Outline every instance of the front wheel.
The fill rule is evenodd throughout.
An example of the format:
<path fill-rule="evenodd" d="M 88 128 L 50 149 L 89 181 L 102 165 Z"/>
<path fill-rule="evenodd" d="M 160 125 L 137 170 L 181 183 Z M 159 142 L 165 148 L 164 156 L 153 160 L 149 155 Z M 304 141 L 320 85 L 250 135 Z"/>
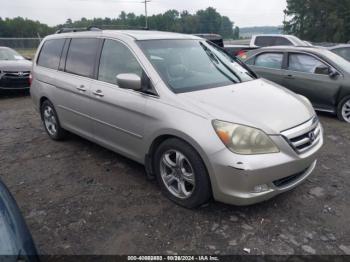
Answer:
<path fill-rule="evenodd" d="M 339 119 L 348 123 L 350 123 L 350 96 L 346 97 L 339 103 L 338 110 L 337 114 Z"/>
<path fill-rule="evenodd" d="M 164 141 L 155 152 L 154 163 L 154 167 L 157 179 L 163 193 L 171 200 L 178 204 L 187 208 L 194 208 L 209 201 L 211 194 L 211 189 L 209 177 L 205 166 L 200 156 L 190 145 L 183 141 L 175 138 Z"/>
<path fill-rule="evenodd" d="M 60 125 L 60 123 L 53 105 L 50 101 L 46 100 L 41 106 L 41 116 L 44 126 L 45 129 L 50 138 L 54 140 L 60 140 L 64 139 L 67 133 Z"/>

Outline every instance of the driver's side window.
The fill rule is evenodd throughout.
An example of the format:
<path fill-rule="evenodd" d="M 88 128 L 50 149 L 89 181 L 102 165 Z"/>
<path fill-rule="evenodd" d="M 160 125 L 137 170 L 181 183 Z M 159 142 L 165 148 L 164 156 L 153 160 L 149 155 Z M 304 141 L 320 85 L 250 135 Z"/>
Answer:
<path fill-rule="evenodd" d="M 314 74 L 328 74 L 328 70 L 329 66 L 328 66 L 319 60 L 312 56 L 306 54 L 302 54 L 292 53 L 293 54 L 289 54 L 289 57 L 288 70 L 307 73 Z"/>
<path fill-rule="evenodd" d="M 100 60 L 99 70 L 98 75 L 98 80 L 106 82 L 113 84 L 117 84 L 116 75 L 121 74 L 128 73 L 135 74 L 141 77 L 142 73 L 142 69 L 138 62 L 134 56 L 128 48 L 118 41 L 106 39 L 104 43 Z"/>

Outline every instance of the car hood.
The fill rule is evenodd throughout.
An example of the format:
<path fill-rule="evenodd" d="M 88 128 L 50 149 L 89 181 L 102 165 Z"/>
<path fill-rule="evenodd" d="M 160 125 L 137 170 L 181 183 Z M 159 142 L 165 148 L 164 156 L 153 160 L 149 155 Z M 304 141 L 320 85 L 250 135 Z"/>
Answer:
<path fill-rule="evenodd" d="M 215 119 L 255 127 L 264 131 L 268 134 L 278 134 L 282 131 L 286 130 L 301 124 L 312 118 L 316 114 L 308 100 L 276 84 L 265 79 L 259 79 L 229 86 L 179 94 L 180 96 L 199 110 Z"/>
<path fill-rule="evenodd" d="M 31 61 L 25 60 L 0 60 L 0 71 L 31 71 L 32 63 Z"/>

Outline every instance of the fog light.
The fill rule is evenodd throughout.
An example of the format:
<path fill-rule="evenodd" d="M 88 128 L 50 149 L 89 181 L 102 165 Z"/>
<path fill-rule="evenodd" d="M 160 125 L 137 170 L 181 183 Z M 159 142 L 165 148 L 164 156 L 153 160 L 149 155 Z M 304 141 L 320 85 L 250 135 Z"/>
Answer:
<path fill-rule="evenodd" d="M 268 185 L 264 184 L 263 185 L 259 185 L 254 187 L 254 192 L 257 193 L 261 193 L 267 191 L 269 191 L 269 189 Z"/>

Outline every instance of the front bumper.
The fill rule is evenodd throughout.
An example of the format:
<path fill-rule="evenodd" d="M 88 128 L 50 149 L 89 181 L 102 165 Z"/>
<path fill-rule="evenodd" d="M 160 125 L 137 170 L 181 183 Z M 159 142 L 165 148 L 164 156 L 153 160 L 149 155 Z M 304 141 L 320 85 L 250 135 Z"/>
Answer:
<path fill-rule="evenodd" d="M 295 188 L 309 177 L 315 168 L 317 161 L 317 154 L 323 143 L 323 130 L 321 130 L 320 138 L 315 146 L 308 151 L 302 154 L 298 154 L 282 136 L 273 136 L 271 137 L 280 149 L 280 153 L 261 155 L 236 155 L 226 149 L 220 151 L 210 156 L 212 171 L 210 175 L 214 198 L 218 201 L 239 206 L 250 205 L 267 200 L 279 194 Z M 263 190 L 256 190 L 263 185 Z"/>
<path fill-rule="evenodd" d="M 16 87 L 1 87 L 0 85 L 0 91 L 10 91 L 23 90 L 21 91 L 25 90 L 29 90 L 30 88 L 30 86 Z"/>

